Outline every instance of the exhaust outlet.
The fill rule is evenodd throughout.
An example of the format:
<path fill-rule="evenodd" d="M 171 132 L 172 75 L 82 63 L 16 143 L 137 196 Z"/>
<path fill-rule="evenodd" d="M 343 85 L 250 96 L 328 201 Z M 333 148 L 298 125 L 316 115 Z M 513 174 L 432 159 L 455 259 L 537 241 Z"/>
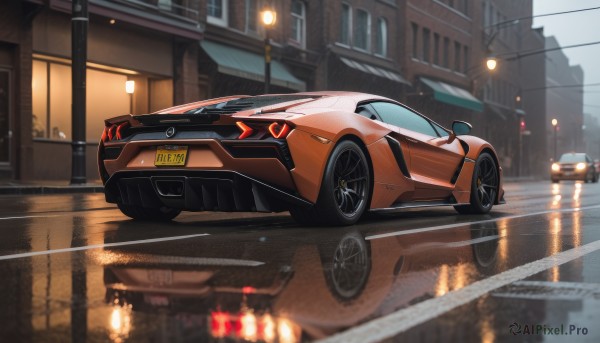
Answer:
<path fill-rule="evenodd" d="M 183 197 L 185 188 L 184 181 L 180 180 L 155 180 L 154 184 L 157 192 L 160 196 L 167 197 Z"/>

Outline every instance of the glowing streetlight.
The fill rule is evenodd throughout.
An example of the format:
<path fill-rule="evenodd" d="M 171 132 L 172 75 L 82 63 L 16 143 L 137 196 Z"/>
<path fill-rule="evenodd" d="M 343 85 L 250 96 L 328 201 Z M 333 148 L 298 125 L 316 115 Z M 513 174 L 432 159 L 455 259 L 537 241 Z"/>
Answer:
<path fill-rule="evenodd" d="M 263 24 L 266 28 L 270 28 L 274 26 L 276 22 L 276 12 L 272 9 L 268 7 L 262 10 L 261 13 L 261 20 Z"/>
<path fill-rule="evenodd" d="M 135 90 L 135 81 L 131 80 L 127 80 L 125 84 L 125 90 L 127 94 L 133 94 Z"/>
<path fill-rule="evenodd" d="M 271 67 L 270 69 L 271 55 L 271 47 L 269 33 L 270 29 L 273 28 L 276 23 L 277 14 L 273 9 L 269 7 L 265 7 L 260 14 L 261 21 L 265 29 L 265 39 L 264 43 L 265 51 L 265 94 L 269 93 L 270 91 Z"/>
<path fill-rule="evenodd" d="M 491 57 L 488 57 L 486 61 L 486 66 L 489 71 L 492 71 L 496 69 L 497 65 L 497 61 L 495 58 Z"/>

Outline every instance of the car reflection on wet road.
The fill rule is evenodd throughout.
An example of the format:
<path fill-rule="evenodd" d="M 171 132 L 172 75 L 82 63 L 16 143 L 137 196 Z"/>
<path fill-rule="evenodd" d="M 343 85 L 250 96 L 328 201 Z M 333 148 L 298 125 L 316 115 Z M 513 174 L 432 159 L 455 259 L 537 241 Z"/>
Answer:
<path fill-rule="evenodd" d="M 600 188 L 599 184 L 534 182 L 507 184 L 507 206 L 499 206 L 489 215 L 459 216 L 450 208 L 405 211 L 366 220 L 347 228 L 302 228 L 286 215 L 187 213 L 173 223 L 132 222 L 102 201 L 102 195 L 6 196 L 0 198 L 0 262 L 2 298 L 0 308 L 0 335 L 10 341 L 105 341 L 122 342 L 227 341 L 296 342 L 317 340 L 342 342 L 397 341 L 521 341 L 544 340 L 599 341 L 600 309 Z M 562 328 L 561 336 L 548 333 L 554 328 Z"/>

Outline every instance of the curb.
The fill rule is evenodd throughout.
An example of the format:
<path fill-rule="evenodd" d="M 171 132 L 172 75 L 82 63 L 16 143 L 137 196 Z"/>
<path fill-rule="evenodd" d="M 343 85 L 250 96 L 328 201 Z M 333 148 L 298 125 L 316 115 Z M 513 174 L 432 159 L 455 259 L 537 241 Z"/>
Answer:
<path fill-rule="evenodd" d="M 59 194 L 82 193 L 101 193 L 104 191 L 104 187 L 100 185 L 95 185 L 87 186 L 89 185 L 79 186 L 24 186 L 21 185 L 17 186 L 0 186 L 0 195 L 24 195 L 47 194 Z"/>

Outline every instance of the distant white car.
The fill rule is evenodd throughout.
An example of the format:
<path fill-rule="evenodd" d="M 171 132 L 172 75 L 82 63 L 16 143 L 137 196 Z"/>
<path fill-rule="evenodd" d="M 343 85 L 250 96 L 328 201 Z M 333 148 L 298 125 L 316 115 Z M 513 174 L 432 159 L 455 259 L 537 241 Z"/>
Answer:
<path fill-rule="evenodd" d="M 598 182 L 600 168 L 598 168 L 596 163 L 585 153 L 564 153 L 558 161 L 553 163 L 551 167 L 551 179 L 553 183 L 557 183 L 561 180 L 580 180 L 586 182 Z"/>

